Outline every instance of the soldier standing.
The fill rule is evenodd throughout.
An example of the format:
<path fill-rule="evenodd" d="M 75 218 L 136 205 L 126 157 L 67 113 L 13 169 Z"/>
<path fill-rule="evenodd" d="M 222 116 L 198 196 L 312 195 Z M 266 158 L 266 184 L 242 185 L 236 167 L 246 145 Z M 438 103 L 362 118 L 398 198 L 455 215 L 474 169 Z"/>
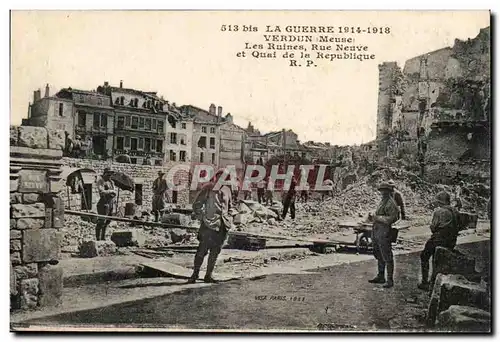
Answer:
<path fill-rule="evenodd" d="M 273 205 L 273 191 L 271 185 L 271 177 L 267 176 L 266 179 L 266 186 L 265 197 L 265 201 L 266 205 Z"/>
<path fill-rule="evenodd" d="M 105 168 L 102 176 L 98 179 L 97 184 L 98 189 L 100 198 L 97 204 L 97 211 L 99 215 L 112 216 L 115 202 L 116 193 L 115 190 L 115 186 L 111 178 L 112 171 L 108 168 Z M 109 219 L 99 218 L 96 225 L 96 240 L 105 240 L 105 235 L 107 227 L 111 221 Z"/>
<path fill-rule="evenodd" d="M 434 254 L 435 250 L 437 246 L 453 249 L 456 245 L 459 229 L 459 214 L 457 210 L 450 205 L 450 195 L 446 192 L 442 191 L 436 195 L 436 201 L 439 207 L 434 211 L 430 227 L 432 234 L 431 238 L 427 242 L 420 256 L 421 262 L 422 282 L 418 285 L 418 289 L 429 290 L 429 260 Z"/>
<path fill-rule="evenodd" d="M 165 202 L 166 192 L 168 188 L 166 180 L 162 177 L 166 174 L 160 170 L 157 179 L 153 183 L 153 189 L 152 208 L 155 218 L 155 222 L 158 222 L 160 213 L 165 207 Z"/>
<path fill-rule="evenodd" d="M 207 270 L 203 281 L 211 283 L 218 282 L 211 277 L 219 254 L 232 224 L 232 218 L 229 212 L 231 204 L 231 190 L 228 185 L 224 185 L 217 189 L 217 183 L 219 179 L 223 174 L 223 170 L 219 170 L 211 181 L 203 187 L 193 204 L 193 210 L 195 214 L 201 221 L 201 225 L 198 234 L 199 243 L 194 260 L 194 271 L 188 283 L 195 283 L 199 276 L 200 269 L 203 263 L 205 256 L 209 253 L 207 264 Z"/>
<path fill-rule="evenodd" d="M 260 204 L 264 203 L 264 199 L 265 193 L 266 181 L 264 180 L 262 180 L 257 183 L 257 193 L 258 201 Z"/>
<path fill-rule="evenodd" d="M 392 186 L 385 182 L 380 185 L 378 189 L 382 195 L 382 199 L 373 217 L 373 229 L 372 233 L 373 249 L 374 255 L 378 262 L 378 275 L 373 279 L 369 280 L 370 283 L 376 283 L 374 284 L 385 283 L 383 288 L 389 288 L 393 287 L 393 283 L 394 263 L 391 242 L 391 234 L 392 224 L 396 222 L 399 218 L 399 211 L 392 196 Z M 387 267 L 387 283 L 385 277 L 385 270 Z"/>
<path fill-rule="evenodd" d="M 400 211 L 401 217 L 402 220 L 406 220 L 406 215 L 404 201 L 402 194 L 398 191 L 397 191 L 395 182 L 391 179 L 388 183 L 392 188 L 393 190 L 392 195 L 395 202 Z"/>
<path fill-rule="evenodd" d="M 285 219 L 288 211 L 289 208 L 290 210 L 290 215 L 292 220 L 296 219 L 295 218 L 295 211 L 296 189 L 297 181 L 296 179 L 293 175 L 290 187 L 285 196 L 283 204 L 283 213 L 282 218 Z"/>

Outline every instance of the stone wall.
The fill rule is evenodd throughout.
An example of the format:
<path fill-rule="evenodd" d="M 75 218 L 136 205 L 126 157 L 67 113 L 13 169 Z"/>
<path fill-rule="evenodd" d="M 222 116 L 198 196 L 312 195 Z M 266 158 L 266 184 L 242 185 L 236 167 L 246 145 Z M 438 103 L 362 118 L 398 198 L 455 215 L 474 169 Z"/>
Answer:
<path fill-rule="evenodd" d="M 106 166 L 113 171 L 120 172 L 125 174 L 133 179 L 136 187 L 134 192 L 120 190 L 118 200 L 118 210 L 124 214 L 124 208 L 126 203 L 136 203 L 138 210 L 144 210 L 151 211 L 152 205 L 152 186 L 153 182 L 158 176 L 158 172 L 162 171 L 166 173 L 174 167 L 181 165 L 191 165 L 188 163 L 174 163 L 170 162 L 163 166 L 157 166 L 130 164 L 107 161 L 102 161 L 86 159 L 62 158 L 64 174 L 67 174 L 78 169 L 90 169 L 96 171 L 95 176 L 101 176 Z M 83 198 L 81 193 L 72 193 L 71 188 L 64 184 L 61 196 L 65 207 L 74 210 L 82 211 L 82 206 Z M 94 177 L 94 180 L 84 180 L 85 186 L 91 188 L 91 194 L 92 210 L 96 212 L 96 207 L 99 196 Z M 188 184 L 189 180 L 189 173 L 180 169 L 175 173 L 174 180 L 174 184 Z M 189 192 L 187 189 L 177 192 L 177 204 L 181 206 L 186 206 L 189 202 Z M 141 185 L 142 187 L 142 205 L 136 202 L 136 194 L 139 198 Z M 172 190 L 168 190 L 168 195 L 172 199 Z"/>
<path fill-rule="evenodd" d="M 63 132 L 39 127 L 24 126 L 20 127 L 10 126 L 10 257 L 12 270 L 11 275 L 11 305 L 13 309 L 33 309 L 38 307 L 56 305 L 61 302 L 63 276 L 61 267 L 56 264 L 59 257 L 61 237 L 58 230 L 64 226 L 64 210 L 61 199 L 57 196 L 61 189 L 61 183 L 60 179 L 62 151 L 64 140 Z"/>

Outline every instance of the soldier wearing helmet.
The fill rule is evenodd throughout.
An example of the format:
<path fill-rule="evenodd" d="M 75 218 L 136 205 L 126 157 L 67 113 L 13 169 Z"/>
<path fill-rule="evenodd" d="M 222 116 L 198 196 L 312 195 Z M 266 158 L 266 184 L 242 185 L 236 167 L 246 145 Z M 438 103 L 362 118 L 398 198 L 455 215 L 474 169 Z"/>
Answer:
<path fill-rule="evenodd" d="M 459 214 L 457 210 L 450 205 L 450 194 L 444 191 L 442 191 L 437 194 L 435 199 L 438 206 L 434 211 L 430 227 L 432 234 L 431 238 L 427 242 L 420 256 L 421 258 L 421 263 L 422 281 L 417 287 L 424 290 L 429 290 L 429 260 L 434 254 L 435 250 L 437 246 L 453 249 L 456 245 L 459 229 Z"/>
<path fill-rule="evenodd" d="M 381 201 L 373 217 L 373 228 L 372 232 L 373 250 L 374 255 L 378 262 L 378 275 L 373 279 L 369 280 L 370 283 L 379 284 L 384 284 L 383 288 L 389 288 L 393 287 L 393 282 L 394 264 L 391 241 L 391 232 L 392 226 L 399 218 L 399 211 L 395 202 L 392 196 L 393 187 L 385 181 L 378 188 L 382 196 Z M 387 283 L 385 276 L 385 271 L 387 268 Z"/>

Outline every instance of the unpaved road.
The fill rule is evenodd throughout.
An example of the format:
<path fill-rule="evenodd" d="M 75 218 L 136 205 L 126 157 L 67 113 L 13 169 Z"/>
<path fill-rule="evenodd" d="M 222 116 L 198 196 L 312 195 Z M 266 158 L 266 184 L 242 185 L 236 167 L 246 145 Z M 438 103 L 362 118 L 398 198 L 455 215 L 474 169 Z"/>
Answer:
<path fill-rule="evenodd" d="M 371 260 L 333 266 L 317 270 L 310 274 L 275 274 L 256 280 L 239 280 L 208 287 L 190 288 L 177 293 L 89 310 L 62 314 L 28 321 L 26 323 L 45 325 L 63 324 L 85 326 L 98 324 L 118 326 L 134 326 L 166 328 L 203 329 L 248 329 L 252 330 L 273 329 L 300 330 L 316 330 L 319 323 L 332 324 L 338 330 L 403 330 L 424 328 L 417 318 L 424 313 L 428 299 L 427 294 L 415 288 L 419 278 L 420 261 L 418 253 L 396 256 L 395 288 L 386 290 L 366 282 L 375 272 L 375 261 Z M 459 245 L 458 249 L 478 259 L 483 268 L 489 268 L 490 252 L 490 240 Z"/>

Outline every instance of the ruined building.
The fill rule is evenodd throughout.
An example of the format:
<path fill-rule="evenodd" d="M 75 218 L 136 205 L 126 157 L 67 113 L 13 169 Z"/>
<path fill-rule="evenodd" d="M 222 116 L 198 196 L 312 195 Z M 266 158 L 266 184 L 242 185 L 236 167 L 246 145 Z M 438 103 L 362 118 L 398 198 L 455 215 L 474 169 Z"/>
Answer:
<path fill-rule="evenodd" d="M 430 52 L 407 60 L 402 71 L 395 62 L 387 62 L 379 66 L 379 91 L 377 121 L 377 144 L 379 156 L 388 162 L 403 161 L 403 165 L 418 170 L 429 180 L 447 183 L 458 172 L 478 181 L 488 181 L 490 164 L 490 143 L 491 139 L 490 126 L 490 73 L 490 27 L 481 30 L 475 38 L 464 41 L 456 40 L 453 46 Z"/>

